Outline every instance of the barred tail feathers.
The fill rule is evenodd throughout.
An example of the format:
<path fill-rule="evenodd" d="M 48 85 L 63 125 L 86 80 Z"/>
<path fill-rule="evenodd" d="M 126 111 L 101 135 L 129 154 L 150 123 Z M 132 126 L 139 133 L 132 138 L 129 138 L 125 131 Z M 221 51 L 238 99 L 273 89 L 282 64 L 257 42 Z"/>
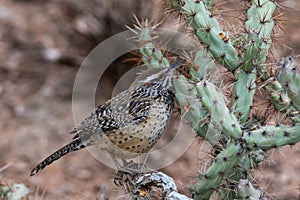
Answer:
<path fill-rule="evenodd" d="M 58 150 L 49 156 L 41 162 L 31 171 L 30 176 L 32 176 L 34 175 L 43 169 L 47 166 L 51 164 L 53 162 L 65 155 L 73 151 L 75 151 L 85 147 L 84 143 L 83 145 L 80 139 L 75 139 L 77 140 L 74 140 L 70 143 Z"/>

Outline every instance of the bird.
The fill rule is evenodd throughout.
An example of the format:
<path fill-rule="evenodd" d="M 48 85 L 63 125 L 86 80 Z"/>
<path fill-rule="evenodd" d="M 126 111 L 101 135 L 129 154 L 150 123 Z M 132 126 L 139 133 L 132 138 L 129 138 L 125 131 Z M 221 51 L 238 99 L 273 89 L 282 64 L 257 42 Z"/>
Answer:
<path fill-rule="evenodd" d="M 42 161 L 31 171 L 30 176 L 34 175 L 55 161 L 67 154 L 92 145 L 108 152 L 119 170 L 123 167 L 118 163 L 117 158 L 122 159 L 125 166 L 127 159 L 135 158 L 142 153 L 147 153 L 155 144 L 165 130 L 170 120 L 174 108 L 175 94 L 173 79 L 173 71 L 184 62 L 184 58 L 176 61 L 167 68 L 150 68 L 139 75 L 133 82 L 128 89 L 118 94 L 99 106 L 86 118 L 69 133 L 74 135 L 73 140 L 69 143 L 53 153 Z"/>

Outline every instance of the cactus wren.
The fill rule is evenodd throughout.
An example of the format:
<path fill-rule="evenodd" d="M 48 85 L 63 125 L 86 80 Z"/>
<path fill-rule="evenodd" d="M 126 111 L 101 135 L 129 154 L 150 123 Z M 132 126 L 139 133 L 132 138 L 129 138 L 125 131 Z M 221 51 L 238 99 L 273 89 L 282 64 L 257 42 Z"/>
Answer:
<path fill-rule="evenodd" d="M 32 176 L 56 160 L 69 153 L 83 148 L 88 146 L 95 145 L 101 149 L 106 150 L 111 156 L 117 166 L 116 158 L 127 159 L 136 157 L 140 153 L 146 153 L 152 148 L 166 128 L 171 116 L 174 105 L 174 91 L 172 73 L 176 67 L 180 66 L 183 60 L 174 62 L 169 68 L 160 68 L 150 69 L 139 75 L 129 88 L 117 95 L 98 107 L 78 126 L 71 131 L 71 134 L 75 134 L 73 141 L 55 152 L 41 162 L 32 170 L 30 175 Z"/>

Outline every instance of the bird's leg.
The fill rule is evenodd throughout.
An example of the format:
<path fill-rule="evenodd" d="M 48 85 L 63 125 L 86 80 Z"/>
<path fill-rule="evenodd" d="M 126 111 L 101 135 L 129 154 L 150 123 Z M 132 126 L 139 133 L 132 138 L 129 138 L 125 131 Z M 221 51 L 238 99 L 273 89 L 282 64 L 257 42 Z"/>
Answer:
<path fill-rule="evenodd" d="M 128 173 L 138 174 L 142 172 L 142 169 L 144 165 L 144 163 L 136 163 L 132 160 L 131 159 L 128 163 L 123 157 L 122 160 L 124 168 L 128 170 L 130 172 Z"/>
<path fill-rule="evenodd" d="M 122 171 L 122 166 L 121 166 L 116 158 L 112 152 L 109 152 L 109 154 L 111 157 L 114 163 L 117 168 L 118 171 Z"/>
<path fill-rule="evenodd" d="M 123 158 L 121 158 L 123 165 L 122 167 L 120 164 L 113 153 L 111 152 L 109 152 L 110 155 L 113 161 L 117 168 L 117 173 L 114 178 L 114 183 L 117 185 L 122 185 L 127 182 L 133 177 L 136 175 L 141 173 L 142 171 L 143 163 L 135 163 L 133 160 L 127 161 Z"/>
<path fill-rule="evenodd" d="M 112 152 L 109 152 L 110 155 L 113 161 L 116 166 L 118 171 L 120 171 L 131 174 L 140 173 L 143 166 L 143 164 L 141 163 L 136 163 L 132 160 L 128 161 L 130 162 L 127 161 L 123 158 L 121 158 L 123 165 L 123 166 L 120 164 L 115 156 Z"/>
<path fill-rule="evenodd" d="M 114 183 L 118 186 L 124 186 L 124 183 L 128 182 L 128 176 L 125 175 L 131 175 L 131 173 L 127 170 L 126 169 L 126 168 L 120 165 L 120 164 L 112 152 L 109 152 L 110 155 L 113 161 L 116 166 L 118 171 L 117 172 L 117 173 L 114 178 Z M 124 163 L 124 159 L 122 159 L 123 165 Z"/>
<path fill-rule="evenodd" d="M 112 152 L 108 152 L 112 159 L 114 163 L 117 168 L 117 171 L 118 169 L 116 176 L 115 174 L 114 181 L 115 185 L 121 186 L 122 184 L 123 186 L 124 179 L 123 177 L 124 173 L 122 169 L 122 166 L 121 166 L 116 158 Z"/>

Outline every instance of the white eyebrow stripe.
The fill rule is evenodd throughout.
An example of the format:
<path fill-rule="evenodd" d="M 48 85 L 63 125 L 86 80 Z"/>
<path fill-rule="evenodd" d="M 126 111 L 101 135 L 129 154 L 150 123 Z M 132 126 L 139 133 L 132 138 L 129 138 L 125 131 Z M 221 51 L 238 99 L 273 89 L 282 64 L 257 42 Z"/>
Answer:
<path fill-rule="evenodd" d="M 153 74 L 149 76 L 143 80 L 141 81 L 144 82 L 150 82 L 150 81 L 158 78 L 164 71 L 161 71 L 161 72 Z"/>

